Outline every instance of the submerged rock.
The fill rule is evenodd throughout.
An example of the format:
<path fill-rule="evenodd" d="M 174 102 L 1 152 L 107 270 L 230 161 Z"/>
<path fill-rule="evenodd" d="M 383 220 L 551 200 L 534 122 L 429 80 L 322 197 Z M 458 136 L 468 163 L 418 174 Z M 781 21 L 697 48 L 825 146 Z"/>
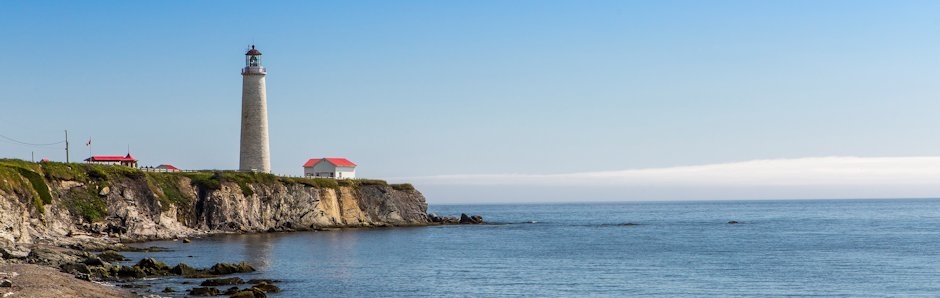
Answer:
<path fill-rule="evenodd" d="M 224 295 L 233 295 L 239 292 L 241 290 L 236 286 L 234 286 L 229 288 L 222 293 Z"/>
<path fill-rule="evenodd" d="M 198 287 L 191 289 L 188 293 L 189 295 L 198 296 L 218 296 L 220 293 L 218 289 L 217 288 L 207 287 Z"/>
<path fill-rule="evenodd" d="M 249 288 L 253 290 L 256 289 L 262 291 L 266 293 L 278 293 L 282 290 L 280 288 L 272 284 L 262 283 L 264 284 L 258 284 L 251 287 Z"/>
<path fill-rule="evenodd" d="M 247 289 L 236 293 L 230 296 L 230 298 L 266 298 L 267 296 L 264 292 L 256 289 Z"/>
<path fill-rule="evenodd" d="M 230 278 L 208 279 L 204 281 L 199 285 L 204 286 L 211 286 L 232 285 L 236 285 L 245 283 L 241 278 L 237 277 L 232 277 Z"/>
<path fill-rule="evenodd" d="M 250 265 L 244 262 L 238 264 L 218 263 L 209 268 L 206 272 L 210 274 L 219 275 L 224 275 L 236 273 L 242 273 L 253 272 L 257 270 Z"/>

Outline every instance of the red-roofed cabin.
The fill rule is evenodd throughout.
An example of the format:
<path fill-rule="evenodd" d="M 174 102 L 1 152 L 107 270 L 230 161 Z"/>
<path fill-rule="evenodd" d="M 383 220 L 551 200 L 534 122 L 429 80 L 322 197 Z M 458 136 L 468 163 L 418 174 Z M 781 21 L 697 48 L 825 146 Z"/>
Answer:
<path fill-rule="evenodd" d="M 172 165 L 166 164 L 162 164 L 154 168 L 156 169 L 160 172 L 178 172 L 181 170 L 176 167 Z"/>
<path fill-rule="evenodd" d="M 88 163 L 104 164 L 113 165 L 121 165 L 134 168 L 138 168 L 138 161 L 129 153 L 125 156 L 105 156 L 101 155 L 97 156 L 92 156 L 84 160 Z"/>
<path fill-rule="evenodd" d="M 310 159 L 303 165 L 304 169 L 304 175 L 308 177 L 319 177 L 341 179 L 351 179 L 355 178 L 355 169 L 357 165 L 345 158 L 320 158 L 318 159 Z"/>

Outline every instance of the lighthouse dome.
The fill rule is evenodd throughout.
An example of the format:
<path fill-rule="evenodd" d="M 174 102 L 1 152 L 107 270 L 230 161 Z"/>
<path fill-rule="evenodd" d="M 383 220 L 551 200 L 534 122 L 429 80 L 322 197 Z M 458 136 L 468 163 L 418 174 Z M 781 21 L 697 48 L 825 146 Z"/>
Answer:
<path fill-rule="evenodd" d="M 244 55 L 262 55 L 262 54 L 259 50 L 255 49 L 255 46 L 253 45 L 252 44 L 251 49 Z"/>

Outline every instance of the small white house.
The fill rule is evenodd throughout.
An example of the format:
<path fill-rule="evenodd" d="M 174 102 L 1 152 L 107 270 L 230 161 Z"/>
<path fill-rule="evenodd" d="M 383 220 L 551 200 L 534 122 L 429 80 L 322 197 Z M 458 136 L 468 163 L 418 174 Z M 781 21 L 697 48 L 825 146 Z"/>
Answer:
<path fill-rule="evenodd" d="M 355 169 L 357 165 L 345 158 L 321 158 L 319 159 L 310 159 L 303 165 L 304 169 L 304 176 L 311 177 L 317 177 L 341 179 L 351 179 L 355 178 Z"/>

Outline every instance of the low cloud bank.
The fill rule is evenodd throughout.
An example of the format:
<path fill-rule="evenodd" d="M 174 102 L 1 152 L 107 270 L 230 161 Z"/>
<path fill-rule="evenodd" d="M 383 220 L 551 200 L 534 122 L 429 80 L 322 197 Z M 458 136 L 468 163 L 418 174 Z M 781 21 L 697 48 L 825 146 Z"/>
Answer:
<path fill-rule="evenodd" d="M 822 157 L 813 158 L 761 160 L 705 165 L 612 171 L 585 172 L 565 174 L 501 174 L 479 175 L 446 175 L 393 178 L 389 181 L 414 183 L 427 197 L 430 203 L 496 203 L 683 200 L 800 199 L 885 198 L 917 198 L 940 197 L 940 157 Z"/>

